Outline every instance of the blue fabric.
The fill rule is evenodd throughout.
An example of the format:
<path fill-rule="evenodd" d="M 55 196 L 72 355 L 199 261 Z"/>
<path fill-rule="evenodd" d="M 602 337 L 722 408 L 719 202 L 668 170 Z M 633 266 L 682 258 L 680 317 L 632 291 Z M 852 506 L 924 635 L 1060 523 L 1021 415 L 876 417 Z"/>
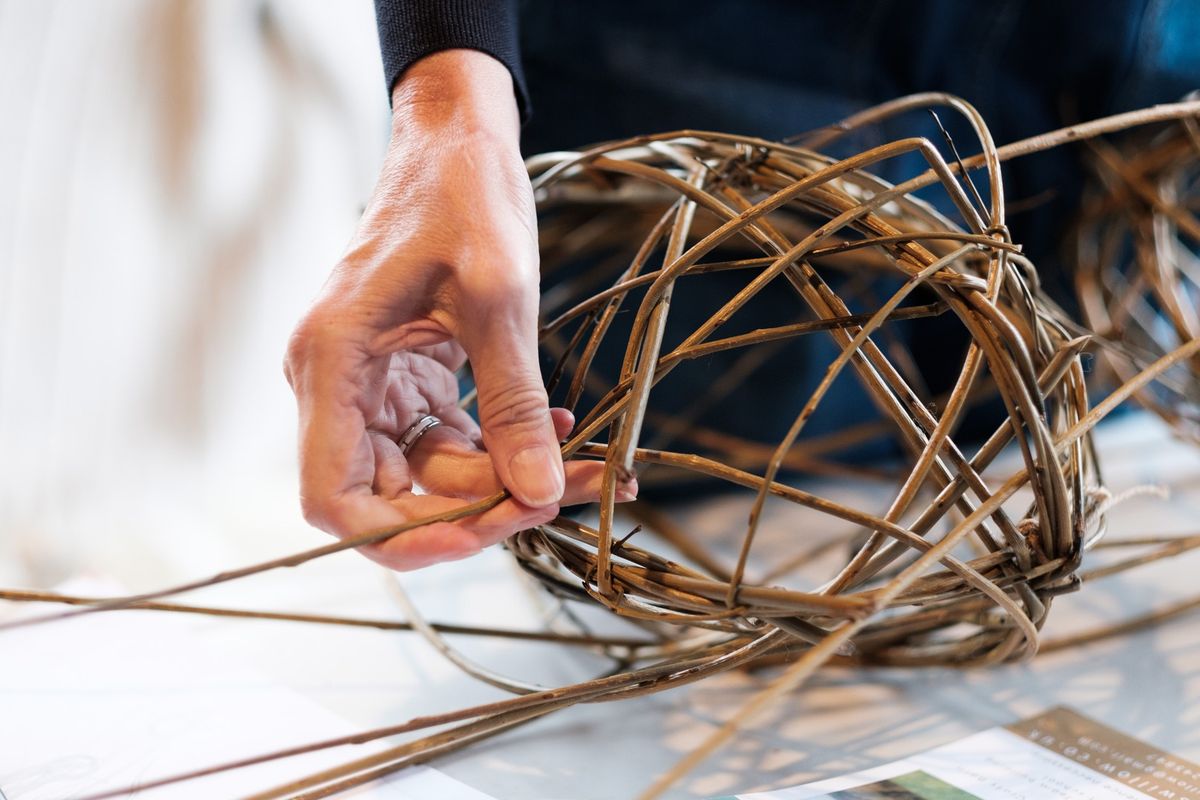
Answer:
<path fill-rule="evenodd" d="M 1195 0 L 870 0 L 745 0 L 703 3 L 678 0 L 525 0 L 520 4 L 521 46 L 535 111 L 524 133 L 526 153 L 568 148 L 602 140 L 688 127 L 780 138 L 833 122 L 863 107 L 918 91 L 945 91 L 962 96 L 980 110 L 1000 145 L 1075 122 L 1172 100 L 1200 87 L 1200 3 Z M 1014 221 L 1017 237 L 1038 257 L 1054 253 L 1064 217 L 1074 209 L 1081 177 L 1078 150 L 1065 149 L 1012 162 L 1004 174 L 1010 203 L 1054 192 L 1053 201 Z M 941 139 L 928 117 L 910 116 L 847 144 L 859 149 L 907 134 Z M 942 115 L 966 155 L 974 151 L 968 131 L 949 114 Z M 917 165 L 913 161 L 887 167 L 888 177 L 908 176 Z"/>
<path fill-rule="evenodd" d="M 656 131 L 701 127 L 778 139 L 830 123 L 864 107 L 912 92 L 935 90 L 961 95 L 980 110 L 999 144 L 1095 117 L 1175 99 L 1200 86 L 1200 3 L 1195 0 L 925 0 L 842 0 L 838 1 L 760 0 L 714 3 L 674 0 L 523 0 L 520 6 L 522 51 L 534 112 L 523 134 L 527 154 Z M 1003 169 L 1009 203 L 1041 197 L 1039 204 L 1008 218 L 1013 234 L 1040 267 L 1044 281 L 1061 302 L 1072 305 L 1060 251 L 1085 178 L 1078 148 L 1061 148 L 1012 162 Z M 770 442 L 782 434 L 835 353 L 827 337 L 808 337 L 787 347 L 745 384 L 760 399 L 752 412 L 736 400 L 719 403 L 704 423 Z M 925 368 L 931 392 L 944 391 L 958 370 L 955 359 L 965 346 L 958 321 L 948 318 L 904 325 L 902 334 Z M 843 381 L 809 430 L 820 434 L 876 414 L 866 396 L 850 380 Z M 675 377 L 660 396 L 676 410 L 688 407 L 732 362 L 732 355 Z M 902 136 L 923 135 L 938 143 L 942 137 L 928 115 L 912 114 L 837 145 L 858 150 Z M 745 327 L 791 321 L 792 298 L 764 298 L 751 309 Z M 675 303 L 671 315 L 678 327 L 694 325 L 713 300 L 702 295 Z M 948 112 L 941 115 L 964 156 L 978 152 L 968 128 Z M 910 160 L 885 165 L 882 176 L 897 181 L 924 167 Z M 876 445 L 846 455 L 886 457 L 886 446 Z M 617 354 L 608 353 L 597 366 L 615 373 Z M 736 290 L 736 277 L 727 275 L 721 293 Z"/>

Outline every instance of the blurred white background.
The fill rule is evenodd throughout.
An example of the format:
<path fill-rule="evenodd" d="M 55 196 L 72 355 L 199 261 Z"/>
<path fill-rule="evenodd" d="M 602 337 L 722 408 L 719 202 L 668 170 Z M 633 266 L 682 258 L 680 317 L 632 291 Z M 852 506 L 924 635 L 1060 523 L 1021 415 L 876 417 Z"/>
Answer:
<path fill-rule="evenodd" d="M 386 143 L 388 113 L 370 0 L 102 0 L 0 0 L 0 481 L 0 585 L 49 586 L 81 572 L 104 574 L 138 588 L 326 541 L 301 520 L 296 499 L 294 406 L 280 367 L 287 335 L 343 249 L 370 190 Z"/>

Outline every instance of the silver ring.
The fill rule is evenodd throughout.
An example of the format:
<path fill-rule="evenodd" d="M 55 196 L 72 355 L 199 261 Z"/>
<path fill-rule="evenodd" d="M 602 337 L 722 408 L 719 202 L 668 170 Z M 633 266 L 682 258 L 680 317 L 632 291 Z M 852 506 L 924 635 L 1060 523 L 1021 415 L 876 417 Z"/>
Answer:
<path fill-rule="evenodd" d="M 443 423 L 437 416 L 426 414 L 409 426 L 397 441 L 401 454 L 407 456 L 408 453 L 426 433 Z"/>

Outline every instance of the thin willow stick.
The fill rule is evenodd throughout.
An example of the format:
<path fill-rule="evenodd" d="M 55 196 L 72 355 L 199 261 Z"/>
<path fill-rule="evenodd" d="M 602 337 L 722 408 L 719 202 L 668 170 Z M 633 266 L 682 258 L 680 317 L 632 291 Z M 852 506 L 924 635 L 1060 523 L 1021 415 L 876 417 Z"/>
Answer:
<path fill-rule="evenodd" d="M 1113 624 L 1044 641 L 1040 649 L 1041 654 L 1045 654 L 1070 649 L 1127 634 L 1143 632 L 1185 616 L 1200 608 L 1200 595 L 1170 604 L 1160 609 Z"/>
<path fill-rule="evenodd" d="M 451 522 L 492 509 L 509 496 L 507 492 L 501 492 L 451 511 L 425 517 L 396 526 L 347 538 L 337 542 L 280 558 L 217 574 L 209 577 L 146 593 L 113 598 L 79 609 L 40 616 L 0 622 L 0 631 L 33 626 L 101 612 L 123 609 L 134 605 L 229 582 L 276 569 L 295 567 L 318 558 L 346 550 L 384 541 L 407 531 L 437 522 Z"/>
<path fill-rule="evenodd" d="M 125 610 L 143 610 L 191 614 L 230 618 L 299 622 L 325 625 L 357 627 L 410 632 L 415 630 L 413 622 L 407 622 L 291 612 L 281 612 L 224 608 L 166 603 L 142 602 L 127 606 Z M 438 633 L 445 634 L 490 637 L 584 646 L 628 648 L 634 649 L 659 645 L 661 643 L 645 638 L 629 638 L 557 633 L 550 631 L 527 631 L 479 626 L 431 622 L 430 626 Z M 15 602 L 53 603 L 80 606 L 90 606 L 109 601 L 104 598 L 84 597 L 43 591 L 0 589 L 0 600 Z"/>
<path fill-rule="evenodd" d="M 304 745 L 102 792 L 76 800 L 106 800 L 248 766 L 346 745 L 356 745 L 383 738 L 468 720 L 491 718 L 512 712 L 556 704 L 563 701 L 582 702 L 620 698 L 619 693 L 657 685 L 657 680 L 692 681 L 724 668 L 740 665 L 770 650 L 779 640 L 778 634 L 767 634 L 752 641 L 740 640 L 717 643 L 704 652 L 685 655 L 624 673 L 528 695 L 510 698 L 439 714 L 416 717 L 404 723 Z"/>

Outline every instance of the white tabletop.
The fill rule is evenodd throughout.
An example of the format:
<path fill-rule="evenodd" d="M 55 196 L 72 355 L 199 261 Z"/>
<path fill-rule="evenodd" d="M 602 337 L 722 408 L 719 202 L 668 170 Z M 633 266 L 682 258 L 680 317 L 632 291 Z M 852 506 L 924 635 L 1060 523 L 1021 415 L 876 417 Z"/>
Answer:
<path fill-rule="evenodd" d="M 1200 760 L 1200 626 L 1193 615 L 1156 629 L 1039 657 L 1030 663 L 967 671 L 940 669 L 827 669 L 684 781 L 670 797 L 702 797 L 790 785 L 867 767 L 1059 705 L 1069 705 L 1097 720 L 1192 760 Z M 435 767 L 471 787 L 502 800 L 565 798 L 584 800 L 632 797 L 769 681 L 772 673 L 736 673 L 635 701 L 571 708 L 433 763 Z M 346 721 L 350 729 L 382 726 L 505 696 L 452 668 L 415 633 L 174 616 L 154 622 L 201 643 L 211 656 L 247 666 Z M 1172 440 L 1156 420 L 1136 414 L 1102 429 L 1105 477 L 1114 492 L 1153 482 L 1171 486 L 1171 497 L 1135 496 L 1110 511 L 1110 536 L 1192 534 L 1200 529 L 1200 451 Z M 397 618 L 399 613 L 380 570 L 353 553 L 189 596 L 186 600 L 213 605 Z M 406 588 L 431 620 L 519 627 L 540 627 L 548 604 L 539 600 L 503 550 L 496 548 L 472 559 L 401 576 Z M 1168 604 L 1197 592 L 1198 553 L 1107 579 L 1056 600 L 1045 634 L 1050 638 Z M 497 672 L 550 686 L 591 678 L 607 666 L 599 657 L 549 645 L 458 636 L 452 642 Z M 675 510 L 680 518 L 696 526 L 726 524 L 744 514 L 744 498 L 727 497 Z M 48 708 L 34 718 L 3 721 L 7 726 L 55 726 L 70 721 L 70 708 Z M 265 751 L 297 743 L 268 724 L 258 749 Z M 211 699 L 226 704 L 229 723 L 253 726 L 259 721 L 238 719 L 238 696 Z M 769 523 L 796 530 L 795 511 L 781 506 Z M 70 652 L 71 627 L 60 628 L 64 652 Z M 147 618 L 150 612 L 122 612 L 130 619 Z"/>

